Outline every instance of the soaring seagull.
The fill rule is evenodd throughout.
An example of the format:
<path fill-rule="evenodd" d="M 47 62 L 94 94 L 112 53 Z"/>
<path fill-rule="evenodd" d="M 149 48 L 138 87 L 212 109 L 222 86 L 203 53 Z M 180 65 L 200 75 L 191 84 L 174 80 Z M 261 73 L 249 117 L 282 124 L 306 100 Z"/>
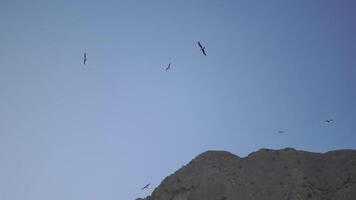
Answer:
<path fill-rule="evenodd" d="M 148 188 L 150 184 L 151 183 L 147 184 L 140 190 L 148 189 Z"/>
<path fill-rule="evenodd" d="M 86 65 L 87 58 L 86 53 L 84 53 L 83 64 Z"/>
<path fill-rule="evenodd" d="M 326 123 L 330 123 L 334 121 L 331 117 L 330 119 L 325 120 Z"/>
<path fill-rule="evenodd" d="M 198 44 L 203 54 L 206 56 L 205 47 L 201 45 L 203 44 L 200 43 L 200 41 L 198 41 Z"/>
<path fill-rule="evenodd" d="M 165 69 L 166 72 L 168 72 L 168 71 L 171 67 L 171 63 L 169 63 Z"/>

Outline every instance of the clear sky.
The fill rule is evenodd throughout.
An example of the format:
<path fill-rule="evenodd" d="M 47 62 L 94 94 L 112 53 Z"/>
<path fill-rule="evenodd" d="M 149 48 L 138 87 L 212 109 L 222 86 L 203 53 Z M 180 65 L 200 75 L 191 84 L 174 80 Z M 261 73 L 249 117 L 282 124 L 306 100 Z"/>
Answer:
<path fill-rule="evenodd" d="M 226 0 L 173 1 L 169 0 L 155 1 L 87 1 L 81 0 L 41 1 L 0 0 L 0 200 L 130 200 L 148 195 L 163 179 L 201 152 L 208 150 L 227 150 L 240 156 L 244 156 L 260 148 L 277 148 L 292 147 L 309 151 L 323 152 L 336 149 L 356 148 L 356 2 L 351 0 L 248 1 Z M 197 45 L 198 39 L 206 46 L 207 56 L 203 56 Z M 83 52 L 87 52 L 87 66 L 82 65 Z M 148 182 L 153 186 L 145 192 L 140 189 Z M 334 122 L 328 125 L 322 121 L 332 117 Z M 164 67 L 171 62 L 171 71 L 165 72 Z M 279 129 L 285 130 L 286 134 L 277 134 Z"/>

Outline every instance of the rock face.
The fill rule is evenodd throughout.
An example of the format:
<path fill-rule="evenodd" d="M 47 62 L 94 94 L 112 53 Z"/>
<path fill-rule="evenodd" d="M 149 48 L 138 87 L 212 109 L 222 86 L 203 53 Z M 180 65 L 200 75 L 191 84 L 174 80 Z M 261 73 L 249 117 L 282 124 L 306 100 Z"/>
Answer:
<path fill-rule="evenodd" d="M 306 200 L 356 200 L 356 150 L 340 150 L 329 152 L 322 154 L 295 150 L 290 148 L 280 150 L 276 150 L 262 149 L 249 155 L 245 158 L 241 158 L 228 152 L 220 151 L 208 151 L 199 155 L 188 164 L 163 180 L 161 184 L 155 189 L 151 195 L 141 200 Z"/>

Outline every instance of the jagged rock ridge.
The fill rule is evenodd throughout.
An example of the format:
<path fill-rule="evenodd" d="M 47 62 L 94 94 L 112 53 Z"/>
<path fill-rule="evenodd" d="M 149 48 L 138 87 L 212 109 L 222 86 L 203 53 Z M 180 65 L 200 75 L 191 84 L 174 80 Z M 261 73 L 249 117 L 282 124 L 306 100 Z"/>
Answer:
<path fill-rule="evenodd" d="M 241 158 L 228 152 L 222 151 L 208 151 L 199 155 L 188 164 L 163 180 L 161 184 L 144 200 L 302 200 L 306 199 L 315 200 L 356 200 L 356 150 L 339 150 L 321 154 L 295 150 L 290 148 L 280 150 L 276 150 L 262 149 L 249 155 L 245 158 Z"/>

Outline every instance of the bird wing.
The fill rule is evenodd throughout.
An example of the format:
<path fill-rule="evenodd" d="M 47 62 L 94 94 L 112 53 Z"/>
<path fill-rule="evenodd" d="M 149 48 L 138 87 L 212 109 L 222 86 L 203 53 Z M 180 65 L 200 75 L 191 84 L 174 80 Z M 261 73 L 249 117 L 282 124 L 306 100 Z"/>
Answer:
<path fill-rule="evenodd" d="M 204 55 L 206 56 L 205 48 L 203 48 L 201 49 Z"/>
<path fill-rule="evenodd" d="M 166 68 L 165 71 L 169 71 L 167 70 L 171 68 L 170 67 L 171 63 L 169 63 Z"/>
<path fill-rule="evenodd" d="M 198 43 L 198 44 L 201 49 L 203 48 L 203 47 L 200 42 L 199 40 Z"/>

